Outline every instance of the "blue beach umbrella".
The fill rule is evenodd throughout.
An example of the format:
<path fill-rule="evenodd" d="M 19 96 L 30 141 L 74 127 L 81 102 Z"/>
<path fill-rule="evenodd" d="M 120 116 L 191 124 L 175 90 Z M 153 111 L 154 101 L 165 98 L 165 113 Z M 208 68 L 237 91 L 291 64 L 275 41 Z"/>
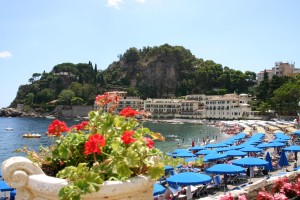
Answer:
<path fill-rule="evenodd" d="M 208 162 L 216 160 L 220 160 L 221 159 L 226 158 L 226 154 L 211 153 L 204 156 L 204 162 Z"/>
<path fill-rule="evenodd" d="M 213 166 L 207 169 L 206 168 L 206 173 L 219 174 L 223 174 L 224 176 L 224 182 L 225 186 L 224 189 L 224 193 L 226 193 L 227 183 L 227 174 L 236 174 L 245 172 L 245 169 L 239 166 L 237 166 L 229 164 L 217 164 Z"/>
<path fill-rule="evenodd" d="M 256 147 L 250 146 L 246 147 L 243 148 L 239 150 L 241 151 L 246 152 L 248 153 L 253 152 L 257 153 L 255 152 L 262 152 L 262 149 Z"/>
<path fill-rule="evenodd" d="M 230 150 L 229 147 L 221 147 L 219 148 L 213 149 L 218 152 L 222 152 Z"/>
<path fill-rule="evenodd" d="M 279 142 L 270 142 L 272 143 L 268 143 L 266 146 L 266 148 L 278 147 L 282 147 L 286 146 L 286 144 Z"/>
<path fill-rule="evenodd" d="M 266 170 L 268 171 L 272 171 L 273 169 L 271 157 L 268 151 L 266 155 L 266 160 L 268 163 L 265 167 Z"/>
<path fill-rule="evenodd" d="M 171 153 L 173 154 L 177 154 L 183 152 L 190 152 L 186 149 L 176 149 Z"/>
<path fill-rule="evenodd" d="M 14 189 L 15 188 L 11 188 L 11 187 L 7 185 L 5 181 L 0 181 L 0 192 L 4 192 L 13 191 Z"/>
<path fill-rule="evenodd" d="M 208 144 L 204 147 L 209 148 L 217 148 L 219 146 L 216 144 L 211 143 L 209 144 Z"/>
<path fill-rule="evenodd" d="M 282 151 L 280 156 L 278 164 L 280 165 L 278 166 L 284 167 L 289 165 L 285 152 L 286 151 Z"/>
<path fill-rule="evenodd" d="M 285 151 L 297 152 L 300 152 L 300 146 L 290 146 L 283 149 Z"/>
<path fill-rule="evenodd" d="M 238 133 L 236 136 L 233 137 L 236 139 L 242 139 L 246 137 L 246 134 L 243 132 Z"/>
<path fill-rule="evenodd" d="M 201 150 L 195 153 L 197 155 L 206 155 L 212 153 L 216 153 L 218 152 L 214 150 L 210 150 L 204 149 L 205 150 Z"/>
<path fill-rule="evenodd" d="M 300 135 L 300 130 L 295 130 L 294 129 L 293 134 L 298 135 Z"/>
<path fill-rule="evenodd" d="M 172 166 L 165 165 L 164 168 L 165 172 L 166 172 L 170 171 L 174 169 Z"/>
<path fill-rule="evenodd" d="M 166 188 L 161 185 L 157 183 L 154 183 L 154 187 L 153 196 L 158 196 L 156 195 L 164 194 L 166 190 Z"/>
<path fill-rule="evenodd" d="M 181 185 L 179 186 L 193 185 L 206 184 L 210 182 L 211 182 L 212 178 L 210 176 L 203 174 L 191 172 L 184 172 L 175 175 L 168 178 L 167 179 L 167 183 L 171 185 Z"/>
<path fill-rule="evenodd" d="M 245 147 L 235 146 L 231 146 L 227 147 L 228 149 L 229 150 L 238 150 L 243 148 Z"/>
<path fill-rule="evenodd" d="M 225 155 L 228 157 L 235 157 L 244 156 L 247 154 L 245 152 L 237 150 L 230 150 L 226 152 L 225 151 Z"/>
<path fill-rule="evenodd" d="M 256 146 L 257 148 L 266 149 L 268 144 L 270 143 L 261 143 Z"/>
<path fill-rule="evenodd" d="M 193 199 L 192 198 L 191 189 L 191 185 L 207 184 L 207 183 L 211 182 L 212 178 L 210 176 L 203 174 L 192 172 L 183 172 L 167 178 L 167 183 L 170 185 L 188 186 L 187 189 L 187 200 Z"/>
<path fill-rule="evenodd" d="M 223 143 L 227 145 L 231 145 L 235 143 L 237 141 L 234 139 L 229 139 L 223 142 Z"/>
<path fill-rule="evenodd" d="M 168 152 L 166 152 L 167 157 L 168 156 L 172 156 L 172 154 Z"/>
<path fill-rule="evenodd" d="M 253 157 L 246 157 L 244 158 L 243 158 L 235 160 L 232 161 L 232 164 L 244 167 L 250 167 L 261 166 L 265 166 L 269 163 L 268 162 L 262 159 Z"/>
<path fill-rule="evenodd" d="M 181 152 L 173 155 L 174 158 L 178 157 L 183 158 L 191 157 L 195 157 L 197 156 L 190 152 Z"/>
<path fill-rule="evenodd" d="M 195 151 L 193 150 L 197 151 L 205 149 L 205 147 L 199 146 L 195 146 L 190 148 L 189 147 L 189 151 Z"/>
<path fill-rule="evenodd" d="M 244 167 L 249 167 L 262 166 L 266 166 L 269 162 L 266 161 L 258 158 L 250 157 L 244 157 L 246 158 L 242 158 L 237 160 L 232 161 L 232 164 Z M 250 183 L 251 181 L 251 175 L 250 177 Z"/>
<path fill-rule="evenodd" d="M 236 146 L 237 147 L 240 149 L 241 149 L 245 147 L 255 147 L 253 145 L 246 143 L 241 144 Z"/>

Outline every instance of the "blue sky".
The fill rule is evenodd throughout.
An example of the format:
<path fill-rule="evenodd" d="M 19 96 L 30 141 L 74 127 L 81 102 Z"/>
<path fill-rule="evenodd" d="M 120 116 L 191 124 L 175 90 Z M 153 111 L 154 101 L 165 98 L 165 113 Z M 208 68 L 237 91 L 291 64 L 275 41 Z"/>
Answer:
<path fill-rule="evenodd" d="M 171 45 L 180 45 L 190 50 L 196 57 L 214 61 L 230 68 L 243 71 L 249 70 L 256 72 L 273 67 L 276 61 L 295 62 L 297 68 L 300 68 L 300 22 L 300 1 L 296 0 L 149 0 L 54 0 L 50 1 L 30 0 L 23 1 L 13 0 L 0 0 L 0 94 L 0 108 L 8 106 L 15 97 L 19 86 L 23 84 L 27 84 L 33 73 L 49 72 L 56 65 L 64 62 L 83 63 L 90 61 L 97 64 L 98 69 L 106 69 L 110 63 L 118 60 L 117 55 L 123 53 L 130 47 L 158 46 L 167 43 Z"/>

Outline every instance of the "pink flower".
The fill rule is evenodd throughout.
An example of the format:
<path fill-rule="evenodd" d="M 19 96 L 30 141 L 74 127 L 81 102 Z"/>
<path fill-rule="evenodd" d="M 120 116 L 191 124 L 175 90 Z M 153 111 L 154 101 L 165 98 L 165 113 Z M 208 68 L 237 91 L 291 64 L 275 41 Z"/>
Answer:
<path fill-rule="evenodd" d="M 272 194 L 267 192 L 263 189 L 262 191 L 259 191 L 258 195 L 256 200 L 275 200 Z"/>
<path fill-rule="evenodd" d="M 246 196 L 244 195 L 240 196 L 239 196 L 238 200 L 248 200 Z"/>
<path fill-rule="evenodd" d="M 234 200 L 233 195 L 232 197 L 230 192 L 229 194 L 226 195 L 221 197 L 220 200 Z"/>
<path fill-rule="evenodd" d="M 284 194 L 280 193 L 276 193 L 274 196 L 274 199 L 277 200 L 288 200 L 288 196 L 287 198 Z"/>

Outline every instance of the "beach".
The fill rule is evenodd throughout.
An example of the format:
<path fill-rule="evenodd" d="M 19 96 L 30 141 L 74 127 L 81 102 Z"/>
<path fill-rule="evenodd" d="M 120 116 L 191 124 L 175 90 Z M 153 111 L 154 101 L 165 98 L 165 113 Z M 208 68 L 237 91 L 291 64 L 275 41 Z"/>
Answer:
<path fill-rule="evenodd" d="M 221 143 L 235 136 L 240 133 L 244 133 L 246 137 L 241 141 L 236 142 L 240 145 L 244 143 L 247 144 L 249 139 L 258 135 L 263 135 L 260 141 L 255 146 L 261 144 L 270 144 L 274 140 L 278 139 L 279 135 L 284 135 L 291 138 L 288 140 L 286 140 L 286 146 L 299 145 L 295 143 L 295 138 L 293 133 L 296 129 L 296 125 L 292 122 L 286 122 L 260 121 L 242 121 L 237 120 L 233 121 L 215 121 L 212 125 L 220 129 L 220 131 L 224 133 L 226 129 L 229 131 L 236 130 L 236 132 L 228 134 L 228 138 L 224 137 L 216 140 L 212 143 L 206 143 L 209 144 L 216 144 Z M 263 167 L 253 167 L 254 172 L 255 172 L 251 179 L 247 176 L 246 178 L 237 180 L 233 182 L 228 182 L 226 192 L 226 194 L 231 193 L 246 191 L 250 188 L 258 185 L 265 181 L 275 179 L 279 177 L 282 177 L 288 174 L 293 174 L 295 166 L 299 166 L 296 162 L 294 153 L 285 152 L 287 156 L 288 162 L 288 166 L 280 167 L 278 164 L 279 158 L 283 147 L 281 148 L 276 147 L 272 148 L 268 147 L 263 149 L 262 153 L 252 153 L 247 155 L 249 155 L 265 160 L 267 152 L 271 155 L 274 169 L 264 174 L 259 170 Z M 207 189 L 207 193 L 203 193 L 198 197 L 193 196 L 193 199 L 220 199 L 224 194 L 224 187 L 216 188 L 212 189 L 208 187 Z M 215 176 L 212 174 L 208 174 L 213 178 Z M 224 180 L 224 175 L 221 175 L 222 180 Z M 211 166 L 212 166 L 218 163 L 212 163 Z M 233 160 L 237 160 L 240 158 L 236 158 Z M 205 174 L 205 170 L 204 172 L 199 172 Z M 185 197 L 181 198 L 184 199 Z"/>

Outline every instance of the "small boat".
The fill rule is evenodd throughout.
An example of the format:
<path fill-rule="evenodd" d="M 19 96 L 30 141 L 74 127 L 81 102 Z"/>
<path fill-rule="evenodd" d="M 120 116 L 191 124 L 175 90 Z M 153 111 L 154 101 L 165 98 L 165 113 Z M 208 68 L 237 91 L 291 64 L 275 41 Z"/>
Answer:
<path fill-rule="evenodd" d="M 12 127 L 7 127 L 9 128 L 5 128 L 5 130 L 10 131 L 14 130 L 13 129 Z"/>
<path fill-rule="evenodd" d="M 46 119 L 55 119 L 55 116 L 49 115 L 50 116 L 45 116 Z"/>
<path fill-rule="evenodd" d="M 42 136 L 39 134 L 25 133 L 27 134 L 23 134 L 23 138 L 39 138 Z"/>

